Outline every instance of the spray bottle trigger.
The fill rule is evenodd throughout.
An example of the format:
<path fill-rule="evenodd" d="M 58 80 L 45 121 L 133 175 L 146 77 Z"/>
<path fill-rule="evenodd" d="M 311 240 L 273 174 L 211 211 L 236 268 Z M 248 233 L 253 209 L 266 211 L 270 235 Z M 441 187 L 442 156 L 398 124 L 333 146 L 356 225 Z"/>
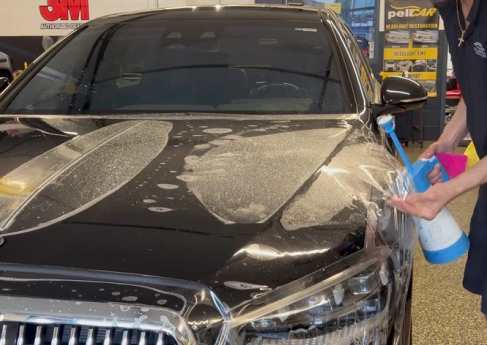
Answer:
<path fill-rule="evenodd" d="M 443 166 L 441 166 L 442 180 L 443 182 L 447 182 L 451 179 L 450 178 L 447 173 Z"/>
<path fill-rule="evenodd" d="M 437 157 L 435 156 L 434 155 L 431 159 L 431 165 L 432 165 L 431 169 L 433 169 L 436 165 L 440 164 L 440 168 L 442 179 L 443 182 L 447 182 L 451 179 L 450 178 L 448 174 Z"/>
<path fill-rule="evenodd" d="M 429 173 L 432 171 L 437 164 L 441 164 L 439 160 L 436 156 L 434 156 L 428 159 L 423 159 L 419 160 L 412 165 L 413 169 L 412 173 L 411 173 L 414 181 L 417 192 L 423 193 L 431 187 L 431 184 L 428 178 Z M 444 182 L 450 181 L 450 179 L 444 168 L 440 165 L 441 166 L 442 180 Z"/>

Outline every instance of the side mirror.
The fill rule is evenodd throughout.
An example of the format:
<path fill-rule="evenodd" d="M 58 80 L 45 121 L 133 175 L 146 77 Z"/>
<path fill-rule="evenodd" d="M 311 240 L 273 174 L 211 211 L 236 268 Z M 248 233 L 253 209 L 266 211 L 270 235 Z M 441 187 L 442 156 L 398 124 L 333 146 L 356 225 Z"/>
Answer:
<path fill-rule="evenodd" d="M 391 76 L 384 79 L 381 86 L 380 103 L 373 105 L 373 113 L 376 118 L 383 115 L 406 112 L 407 111 L 419 109 L 424 107 L 428 100 L 427 90 L 418 82 L 408 78 Z"/>
<path fill-rule="evenodd" d="M 8 78 L 4 77 L 0 77 L 0 93 L 4 91 L 10 84 L 10 82 Z"/>

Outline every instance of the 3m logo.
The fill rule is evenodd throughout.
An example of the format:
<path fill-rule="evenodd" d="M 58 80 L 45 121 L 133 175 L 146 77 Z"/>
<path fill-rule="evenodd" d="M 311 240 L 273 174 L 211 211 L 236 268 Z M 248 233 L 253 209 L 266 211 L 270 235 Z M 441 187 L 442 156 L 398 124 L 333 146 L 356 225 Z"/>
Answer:
<path fill-rule="evenodd" d="M 47 6 L 40 6 L 40 12 L 43 18 L 48 21 L 55 21 L 60 20 L 64 21 L 71 20 L 89 20 L 89 5 L 88 0 L 47 0 Z"/>
<path fill-rule="evenodd" d="M 438 9 L 434 8 L 423 8 L 416 6 L 410 6 L 400 7 L 390 6 L 396 11 L 388 11 L 388 18 L 389 20 L 396 17 L 402 18 L 413 17 L 426 17 L 430 16 L 431 17 L 435 15 Z"/>

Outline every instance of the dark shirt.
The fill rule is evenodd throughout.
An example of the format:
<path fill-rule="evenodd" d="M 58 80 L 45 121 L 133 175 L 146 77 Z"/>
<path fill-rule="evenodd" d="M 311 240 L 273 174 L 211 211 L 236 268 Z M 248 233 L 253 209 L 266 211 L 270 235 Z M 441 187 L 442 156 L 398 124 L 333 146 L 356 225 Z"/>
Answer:
<path fill-rule="evenodd" d="M 461 31 L 458 16 L 458 12 L 461 26 L 464 30 L 467 25 L 460 5 L 457 10 L 457 4 L 455 0 L 450 0 L 446 4 L 438 6 L 439 12 L 443 19 L 454 71 L 467 107 L 467 125 L 480 159 L 487 155 L 487 0 L 475 0 L 467 19 L 470 23 L 465 35 L 465 41 L 458 47 Z"/>

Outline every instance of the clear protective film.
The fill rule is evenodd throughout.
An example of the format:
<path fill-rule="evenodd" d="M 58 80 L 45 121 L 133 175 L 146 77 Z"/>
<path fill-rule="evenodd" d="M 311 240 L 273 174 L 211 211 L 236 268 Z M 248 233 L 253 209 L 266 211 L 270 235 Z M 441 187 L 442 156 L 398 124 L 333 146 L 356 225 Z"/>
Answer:
<path fill-rule="evenodd" d="M 415 190 L 410 176 L 394 155 L 384 135 L 354 115 L 319 118 L 281 118 L 277 116 L 217 118 L 218 124 L 209 128 L 207 119 L 119 121 L 72 139 L 13 169 L 1 179 L 0 235 L 7 239 L 49 234 L 53 226 L 59 227 L 58 236 L 67 242 L 74 233 L 66 219 L 74 216 L 91 224 L 97 219 L 120 236 L 111 239 L 118 252 L 132 253 L 126 267 L 115 260 L 96 261 L 95 269 L 102 271 L 120 271 L 143 276 L 136 290 L 148 285 L 147 276 L 162 276 L 149 285 L 158 289 L 156 300 L 143 303 L 123 279 L 126 296 L 110 295 L 105 298 L 121 310 L 112 313 L 113 306 L 97 307 L 99 315 L 91 314 L 92 304 L 76 304 L 81 297 L 70 295 L 69 313 L 94 322 L 117 319 L 129 327 L 140 329 L 149 326 L 173 336 L 179 344 L 236 345 L 319 345 L 398 344 L 402 330 L 417 235 L 415 219 L 387 206 L 387 199 L 393 195 L 404 197 Z M 57 294 L 54 288 L 81 291 L 81 285 L 106 284 L 117 294 L 121 277 L 107 280 L 105 275 L 85 281 L 49 273 L 40 275 L 38 284 L 49 283 L 49 293 Z M 12 315 L 23 305 L 23 296 L 9 302 Z M 8 290 L 30 282 L 13 279 L 8 275 Z M 112 243 L 99 251 L 93 250 L 93 257 L 106 257 Z M 75 253 L 62 264 L 76 266 L 80 256 Z M 46 317 L 45 306 L 35 302 L 36 314 Z M 82 241 L 89 230 L 84 227 L 76 241 Z M 100 291 L 97 285 L 93 294 L 98 304 Z M 35 298 L 40 288 L 29 293 Z M 50 261 L 42 261 L 45 266 L 53 266 Z M 50 252 L 57 248 L 50 241 Z"/>
<path fill-rule="evenodd" d="M 337 228 L 360 224 L 364 225 L 364 247 L 326 266 L 289 284 L 280 286 L 272 290 L 263 288 L 260 293 L 253 293 L 247 302 L 229 308 L 229 318 L 218 325 L 219 333 L 217 344 L 248 345 L 272 345 L 276 344 L 315 345 L 387 344 L 392 334 L 394 344 L 398 344 L 402 331 L 405 307 L 410 284 L 413 257 L 417 236 L 417 227 L 413 218 L 387 206 L 387 200 L 392 194 L 404 197 L 414 191 L 413 183 L 409 175 L 389 150 L 383 135 L 380 141 L 365 125 L 343 121 L 343 132 L 333 134 L 340 138 L 326 161 L 314 175 L 312 183 L 286 206 L 280 216 L 280 222 L 283 228 L 294 233 L 324 225 Z M 265 260 L 266 255 L 276 257 L 280 254 L 261 245 L 251 244 L 243 251 L 257 260 Z M 207 166 L 210 157 L 201 156 L 196 160 L 205 161 Z M 216 215 L 225 216 L 216 210 Z"/>

